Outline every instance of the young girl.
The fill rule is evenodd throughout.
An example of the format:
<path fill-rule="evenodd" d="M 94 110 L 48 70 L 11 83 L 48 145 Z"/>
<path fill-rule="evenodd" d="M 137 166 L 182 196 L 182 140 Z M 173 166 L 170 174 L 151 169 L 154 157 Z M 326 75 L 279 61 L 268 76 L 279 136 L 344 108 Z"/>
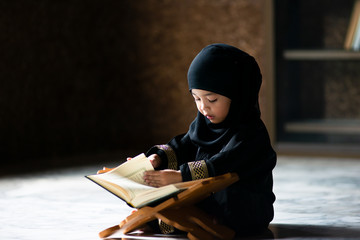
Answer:
<path fill-rule="evenodd" d="M 256 234 L 266 229 L 273 218 L 273 204 L 275 197 L 272 191 L 273 184 L 272 171 L 276 163 L 276 154 L 272 148 L 266 128 L 261 119 L 258 101 L 258 95 L 262 80 L 260 70 L 254 58 L 246 53 L 232 46 L 224 44 L 213 44 L 204 48 L 193 60 L 188 71 L 188 82 L 190 92 L 195 101 L 198 111 L 197 117 L 191 124 L 187 133 L 175 137 L 168 144 L 154 146 L 147 153 L 156 171 L 146 172 L 144 179 L 149 185 L 157 187 L 176 182 L 188 181 L 220 175 L 230 172 L 238 173 L 240 180 L 226 189 L 215 194 L 199 204 L 202 209 L 215 217 L 220 222 L 235 230 L 239 234 Z"/>
<path fill-rule="evenodd" d="M 276 154 L 272 148 L 266 128 L 260 118 L 258 99 L 262 78 L 258 65 L 253 57 L 235 47 L 224 44 L 213 44 L 204 48 L 193 60 L 188 71 L 188 82 L 190 92 L 195 101 L 198 111 L 197 117 L 191 124 L 187 133 L 175 137 L 169 143 L 152 147 L 146 154 L 156 171 L 147 171 L 143 177 L 149 185 L 157 187 L 173 183 L 193 180 L 216 176 L 231 172 L 238 173 L 239 181 L 221 191 L 214 194 L 198 204 L 204 211 L 213 216 L 216 221 L 229 227 L 236 231 L 238 235 L 258 234 L 266 230 L 274 215 L 273 206 L 275 196 L 272 191 L 273 184 L 272 171 L 276 163 Z M 175 230 L 164 226 L 152 223 L 150 225 L 165 233 L 169 233 Z"/>

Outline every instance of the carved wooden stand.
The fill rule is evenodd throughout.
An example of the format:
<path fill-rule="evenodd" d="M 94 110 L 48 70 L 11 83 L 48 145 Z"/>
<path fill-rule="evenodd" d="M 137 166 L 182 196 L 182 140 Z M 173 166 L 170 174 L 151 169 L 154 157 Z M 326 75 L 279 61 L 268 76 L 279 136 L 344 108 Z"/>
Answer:
<path fill-rule="evenodd" d="M 105 238 L 120 230 L 124 234 L 128 233 L 135 230 L 148 222 L 156 219 L 160 219 L 167 224 L 188 233 L 187 237 L 191 240 L 220 239 L 233 239 L 235 234 L 233 230 L 225 226 L 213 222 L 213 218 L 195 206 L 196 203 L 204 199 L 214 193 L 227 187 L 238 180 L 238 175 L 231 173 L 230 173 L 219 176 L 195 181 L 185 183 L 189 186 L 188 189 L 165 201 L 154 207 L 145 206 L 127 217 L 118 225 L 109 228 L 99 233 L 100 238 Z"/>

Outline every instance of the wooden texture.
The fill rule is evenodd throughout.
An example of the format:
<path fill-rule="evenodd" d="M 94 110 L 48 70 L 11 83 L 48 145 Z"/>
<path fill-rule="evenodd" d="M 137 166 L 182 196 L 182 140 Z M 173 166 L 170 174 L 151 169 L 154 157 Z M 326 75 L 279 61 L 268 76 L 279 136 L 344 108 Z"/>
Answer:
<path fill-rule="evenodd" d="M 221 176 L 209 178 L 194 182 L 194 184 L 185 191 L 180 193 L 176 196 L 165 201 L 154 207 L 146 206 L 134 212 L 126 218 L 118 225 L 108 228 L 98 234 L 102 238 L 107 237 L 120 230 L 125 234 L 135 230 L 146 223 L 156 219 L 160 219 L 166 223 L 188 233 L 188 239 L 211 239 L 214 237 L 221 239 L 232 239 L 236 235 L 234 231 L 224 226 L 214 223 L 212 218 L 193 205 L 203 199 L 204 199 L 214 192 L 216 192 L 227 187 L 238 180 L 238 175 L 229 173 Z"/>

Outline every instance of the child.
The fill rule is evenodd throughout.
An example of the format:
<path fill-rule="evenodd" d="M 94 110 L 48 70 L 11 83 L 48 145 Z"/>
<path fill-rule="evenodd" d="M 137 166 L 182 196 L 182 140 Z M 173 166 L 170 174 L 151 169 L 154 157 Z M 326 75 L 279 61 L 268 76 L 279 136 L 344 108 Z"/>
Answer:
<path fill-rule="evenodd" d="M 253 57 L 234 47 L 224 44 L 213 44 L 204 48 L 193 60 L 188 71 L 188 79 L 189 89 L 195 101 L 198 111 L 197 117 L 191 124 L 187 133 L 173 138 L 169 143 L 152 147 L 147 153 L 156 171 L 145 172 L 144 179 L 149 185 L 157 187 L 176 182 L 187 181 L 220 175 L 230 172 L 238 173 L 239 181 L 225 189 L 214 194 L 197 205 L 216 218 L 218 222 L 228 226 L 240 234 L 259 234 L 261 230 L 266 230 L 273 217 L 273 204 L 275 197 L 272 191 L 273 184 L 272 171 L 276 163 L 276 154 L 272 148 L 266 128 L 260 118 L 258 95 L 262 79 L 259 67 Z"/>

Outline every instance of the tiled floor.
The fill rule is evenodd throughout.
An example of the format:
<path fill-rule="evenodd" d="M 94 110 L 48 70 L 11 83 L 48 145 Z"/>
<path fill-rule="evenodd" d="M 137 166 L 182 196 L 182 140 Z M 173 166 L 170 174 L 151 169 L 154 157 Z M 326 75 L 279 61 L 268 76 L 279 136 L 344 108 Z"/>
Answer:
<path fill-rule="evenodd" d="M 32 175 L 9 177 L 0 179 L 0 240 L 17 239 L 21 240 L 34 239 L 38 240 L 45 239 L 99 239 L 97 233 L 102 230 L 118 223 L 132 211 L 126 204 L 83 177 L 84 175 L 96 172 L 98 166 L 90 166 Z M 275 239 L 360 239 L 360 159 L 332 159 L 293 157 L 280 157 L 274 173 L 275 184 L 274 188 L 277 198 L 275 205 L 275 217 L 270 227 Z M 154 239 L 154 237 L 127 236 L 126 239 Z M 120 239 L 121 235 L 111 237 Z"/>

